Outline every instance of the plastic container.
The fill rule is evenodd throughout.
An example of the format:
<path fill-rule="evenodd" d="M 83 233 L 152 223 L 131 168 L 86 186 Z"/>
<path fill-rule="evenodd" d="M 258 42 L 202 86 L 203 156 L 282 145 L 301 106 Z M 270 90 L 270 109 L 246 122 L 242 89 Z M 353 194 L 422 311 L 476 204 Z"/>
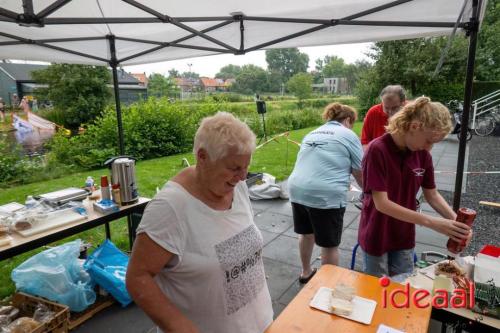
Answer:
<path fill-rule="evenodd" d="M 112 187 L 112 198 L 115 203 L 119 206 L 121 205 L 120 187 L 120 185 L 118 184 L 113 184 Z"/>
<path fill-rule="evenodd" d="M 95 189 L 95 184 L 94 179 L 90 176 L 88 176 L 85 182 L 85 188 L 91 191 L 94 191 Z"/>
<path fill-rule="evenodd" d="M 471 227 L 476 216 L 477 215 L 476 211 L 468 208 L 460 208 L 457 213 L 456 221 L 464 223 Z M 465 240 L 461 242 L 456 242 L 450 238 L 447 243 L 447 248 L 449 252 L 453 255 L 455 255 L 462 252 L 466 245 Z"/>
<path fill-rule="evenodd" d="M 49 301 L 43 298 L 37 297 L 21 292 L 14 293 L 12 300 L 12 304 L 20 310 L 20 315 L 31 317 L 33 314 L 38 304 L 44 304 L 50 311 L 54 312 L 54 317 L 46 323 L 40 323 L 40 326 L 31 331 L 31 333 L 46 333 L 50 332 L 55 333 L 64 333 L 68 332 L 69 310 L 67 306 L 57 303 Z"/>
<path fill-rule="evenodd" d="M 33 196 L 29 195 L 26 200 L 25 204 L 26 208 L 30 209 L 36 207 L 38 205 L 38 201 L 33 198 Z"/>
<path fill-rule="evenodd" d="M 107 176 L 101 176 L 101 196 L 102 200 L 111 200 L 111 193 L 108 178 Z"/>

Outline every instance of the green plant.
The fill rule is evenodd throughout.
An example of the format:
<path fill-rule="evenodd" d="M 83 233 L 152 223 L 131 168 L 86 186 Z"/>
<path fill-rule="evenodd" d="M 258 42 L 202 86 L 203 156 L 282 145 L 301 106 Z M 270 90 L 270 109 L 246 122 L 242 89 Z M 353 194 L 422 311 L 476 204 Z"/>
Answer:
<path fill-rule="evenodd" d="M 287 89 L 296 96 L 299 101 L 299 107 L 302 107 L 302 101 L 310 97 L 312 93 L 312 75 L 305 73 L 298 73 L 290 78 L 290 79 L 287 83 Z"/>
<path fill-rule="evenodd" d="M 8 184 L 13 184 L 15 183 L 20 184 L 28 182 L 36 177 L 37 174 L 45 169 L 45 162 L 42 156 L 38 156 L 29 158 L 29 157 L 23 155 L 22 149 L 18 144 L 13 147 L 2 139 L 0 142 L 0 187 L 4 187 Z"/>
<path fill-rule="evenodd" d="M 39 83 L 47 84 L 47 88 L 40 88 L 36 90 L 36 94 L 42 99 L 46 99 L 53 102 L 55 108 L 64 111 L 64 121 L 59 123 L 70 129 L 77 130 L 81 123 L 91 121 L 101 114 L 111 94 L 107 84 L 110 80 L 110 75 L 106 67 L 102 66 L 79 65 L 73 64 L 53 64 L 44 69 L 32 72 L 33 78 Z"/>

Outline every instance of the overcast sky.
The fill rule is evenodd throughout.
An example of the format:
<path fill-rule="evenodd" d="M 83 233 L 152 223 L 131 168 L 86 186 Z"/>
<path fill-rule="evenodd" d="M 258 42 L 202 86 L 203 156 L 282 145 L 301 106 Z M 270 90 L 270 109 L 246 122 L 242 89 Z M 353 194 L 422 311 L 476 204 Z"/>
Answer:
<path fill-rule="evenodd" d="M 157 73 L 168 75 L 168 71 L 173 68 L 177 69 L 180 73 L 185 72 L 190 70 L 191 63 L 191 71 L 198 73 L 201 76 L 213 77 L 223 66 L 230 64 L 238 65 L 253 64 L 265 68 L 267 67 L 264 51 L 256 51 L 243 55 L 220 55 L 178 60 L 143 65 L 129 66 L 123 67 L 127 72 L 138 73 L 146 72 L 146 74 Z M 309 70 L 313 70 L 315 66 L 315 60 L 323 57 L 327 55 L 334 55 L 343 58 L 346 63 L 352 63 L 358 60 L 371 60 L 364 55 L 369 49 L 371 43 L 361 43 L 357 44 L 349 44 L 330 46 L 308 47 L 299 48 L 301 52 L 309 54 Z"/>

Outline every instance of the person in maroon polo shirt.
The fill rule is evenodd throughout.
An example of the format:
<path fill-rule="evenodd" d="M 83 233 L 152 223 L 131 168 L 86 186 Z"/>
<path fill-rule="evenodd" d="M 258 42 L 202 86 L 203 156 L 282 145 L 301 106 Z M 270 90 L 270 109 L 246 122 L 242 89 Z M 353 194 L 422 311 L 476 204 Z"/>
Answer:
<path fill-rule="evenodd" d="M 394 275 L 413 271 L 413 253 L 415 245 L 415 224 L 421 225 L 432 229 L 457 241 L 464 239 L 470 241 L 472 233 L 469 227 L 462 223 L 455 221 L 456 215 L 435 187 L 432 158 L 429 152 L 433 144 L 442 140 L 449 132 L 451 128 L 450 116 L 447 108 L 440 103 L 432 102 L 426 97 L 421 97 L 407 105 L 390 119 L 387 128 L 387 133 L 376 139 L 369 145 L 362 162 L 363 184 L 363 204 L 358 235 L 360 245 L 364 252 L 364 272 L 375 276 Z M 435 217 L 416 212 L 416 196 L 421 186 L 426 200 L 442 217 Z"/>
<path fill-rule="evenodd" d="M 386 133 L 385 127 L 388 123 L 388 119 L 394 115 L 405 104 L 406 96 L 404 88 L 399 85 L 388 85 L 380 92 L 381 103 L 373 106 L 369 109 L 364 119 L 361 136 L 361 142 L 363 147 L 363 151 L 366 151 L 367 147 L 370 142 Z"/>

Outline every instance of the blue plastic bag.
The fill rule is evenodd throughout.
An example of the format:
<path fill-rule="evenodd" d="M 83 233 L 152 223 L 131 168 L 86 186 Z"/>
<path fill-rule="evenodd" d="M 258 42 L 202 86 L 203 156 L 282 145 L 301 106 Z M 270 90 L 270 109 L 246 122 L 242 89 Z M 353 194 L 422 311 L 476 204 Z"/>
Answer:
<path fill-rule="evenodd" d="M 71 311 L 82 311 L 95 302 L 96 298 L 90 276 L 83 269 L 78 259 L 82 243 L 80 239 L 43 251 L 33 256 L 21 264 L 12 271 L 11 277 L 19 291 L 44 297 L 48 299 L 68 306 Z"/>
<path fill-rule="evenodd" d="M 105 240 L 103 244 L 99 247 L 89 256 L 84 264 L 84 267 L 90 275 L 94 282 L 95 282 L 108 292 L 124 307 L 131 303 L 132 300 L 126 288 L 125 282 L 125 278 L 129 260 L 128 256 L 117 248 L 110 240 Z"/>

